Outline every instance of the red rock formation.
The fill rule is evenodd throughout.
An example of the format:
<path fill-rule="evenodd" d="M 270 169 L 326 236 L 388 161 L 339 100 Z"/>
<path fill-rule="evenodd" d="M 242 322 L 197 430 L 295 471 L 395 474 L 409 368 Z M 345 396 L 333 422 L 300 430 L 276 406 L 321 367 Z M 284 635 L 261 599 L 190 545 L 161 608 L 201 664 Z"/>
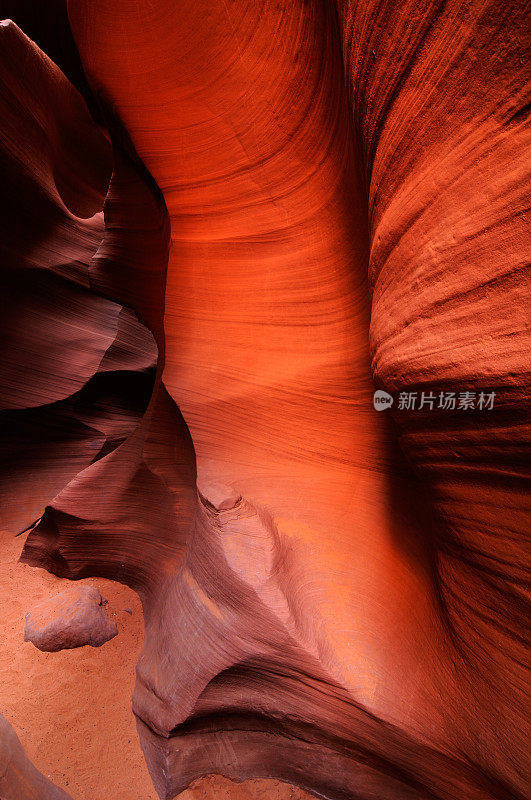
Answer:
<path fill-rule="evenodd" d="M 376 3 L 202 2 L 71 0 L 68 12 L 81 59 L 113 141 L 114 171 L 105 207 L 105 232 L 88 271 L 93 303 L 130 306 L 153 333 L 159 350 L 152 400 L 137 427 L 110 445 L 56 495 L 26 543 L 24 559 L 71 578 L 94 574 L 129 583 L 142 597 L 147 628 L 133 703 L 150 772 L 161 797 L 171 798 L 198 776 L 216 771 L 235 778 L 273 776 L 332 798 L 519 798 L 526 793 L 523 702 L 524 516 L 522 465 L 525 327 L 521 317 L 524 249 L 523 3 L 473 2 Z M 372 408 L 373 381 L 388 392 L 496 391 L 494 411 L 396 412 L 393 423 Z M 57 382 L 63 394 L 89 378 L 77 368 Z"/>
<path fill-rule="evenodd" d="M 4 717 L 0 714 L 0 789 L 2 800 L 72 800 L 69 796 L 50 781 L 33 766 L 27 757 L 14 730 Z"/>
<path fill-rule="evenodd" d="M 4 188 L 9 200 L 3 215 L 0 248 L 2 256 L 2 311 L 0 326 L 5 345 L 0 356 L 0 424 L 3 447 L 0 470 L 0 524 L 3 530 L 19 532 L 42 514 L 43 507 L 77 472 L 113 448 L 135 428 L 147 404 L 153 384 L 156 356 L 154 340 L 132 311 L 93 292 L 88 267 L 103 237 L 103 216 L 101 212 L 112 165 L 112 153 L 107 139 L 92 121 L 83 100 L 62 73 L 13 23 L 3 22 L 0 28 L 2 45 L 0 103 L 1 112 L 0 157 Z"/>
<path fill-rule="evenodd" d="M 60 650 L 86 646 L 100 647 L 119 633 L 115 623 L 108 618 L 104 608 L 104 602 L 98 589 L 94 587 L 74 586 L 36 604 L 26 614 L 25 620 L 24 640 L 32 642 L 42 652 L 56 652 Z"/>

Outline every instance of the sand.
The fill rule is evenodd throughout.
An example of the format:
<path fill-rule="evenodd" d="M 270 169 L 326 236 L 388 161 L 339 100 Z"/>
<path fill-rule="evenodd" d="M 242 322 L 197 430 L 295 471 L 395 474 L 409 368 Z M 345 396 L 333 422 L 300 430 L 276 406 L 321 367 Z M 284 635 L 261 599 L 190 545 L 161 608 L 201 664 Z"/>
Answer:
<path fill-rule="evenodd" d="M 84 579 L 80 583 L 96 586 L 108 603 L 107 612 L 116 623 L 120 634 L 100 648 L 86 647 L 54 653 L 42 653 L 23 639 L 25 613 L 34 603 L 58 593 L 69 581 L 55 577 L 43 570 L 17 563 L 25 538 L 4 534 L 0 538 L 0 710 L 13 726 L 28 756 L 40 771 L 77 800 L 158 800 L 150 779 L 139 744 L 131 703 L 135 677 L 135 666 L 143 641 L 143 619 L 140 601 L 132 590 L 118 583 L 102 579 Z M 302 791 L 274 781 L 256 780 L 237 784 L 219 776 L 208 776 L 180 795 L 178 800 L 301 800 L 309 796 Z"/>

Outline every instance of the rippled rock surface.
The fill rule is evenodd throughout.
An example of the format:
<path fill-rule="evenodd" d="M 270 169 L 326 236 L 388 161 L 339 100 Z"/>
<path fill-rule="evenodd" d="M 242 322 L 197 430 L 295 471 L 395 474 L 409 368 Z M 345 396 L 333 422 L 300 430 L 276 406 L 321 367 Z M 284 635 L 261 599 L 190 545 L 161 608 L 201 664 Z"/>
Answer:
<path fill-rule="evenodd" d="M 10 121 L 0 142 L 13 172 L 13 194 L 42 226 L 31 248 L 14 235 L 7 278 L 21 326 L 7 319 L 14 343 L 6 352 L 5 421 L 16 454 L 0 475 L 10 497 L 8 526 L 30 527 L 22 559 L 69 579 L 99 575 L 129 584 L 142 598 L 146 628 L 132 704 L 154 787 L 168 800 L 202 775 L 216 772 L 235 779 L 273 777 L 335 800 L 514 800 L 527 795 L 525 695 L 526 560 L 524 542 L 529 516 L 524 447 L 529 442 L 526 289 L 529 77 L 524 2 L 275 1 L 69 0 L 67 14 L 85 77 L 71 59 L 66 66 L 89 106 L 60 70 L 14 24 L 3 25 L 9 86 L 25 103 L 4 98 Z M 395 399 L 384 413 L 373 408 L 375 387 Z M 440 405 L 449 393 L 460 403 Z M 40 126 L 28 124 L 27 107 Z"/>

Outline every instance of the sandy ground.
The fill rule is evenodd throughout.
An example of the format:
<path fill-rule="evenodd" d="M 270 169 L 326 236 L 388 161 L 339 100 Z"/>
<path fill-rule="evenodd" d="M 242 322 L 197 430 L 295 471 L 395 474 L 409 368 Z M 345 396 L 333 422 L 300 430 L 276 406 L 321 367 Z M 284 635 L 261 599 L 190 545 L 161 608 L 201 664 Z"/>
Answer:
<path fill-rule="evenodd" d="M 18 562 L 24 538 L 3 534 L 0 538 L 0 710 L 14 727 L 28 756 L 40 771 L 78 800 L 158 800 L 150 779 L 139 744 L 131 703 L 136 663 L 143 639 L 143 619 L 140 601 L 133 591 L 117 583 L 102 579 L 85 579 L 80 583 L 96 586 L 108 601 L 107 611 L 118 627 L 120 634 L 100 648 L 86 647 L 54 653 L 42 653 L 23 639 L 25 613 L 36 602 L 56 594 L 70 582 Z M 217 776 L 209 776 L 180 795 L 178 800 L 302 800 L 309 797 L 306 793 L 275 781 L 250 781 L 238 784 Z"/>

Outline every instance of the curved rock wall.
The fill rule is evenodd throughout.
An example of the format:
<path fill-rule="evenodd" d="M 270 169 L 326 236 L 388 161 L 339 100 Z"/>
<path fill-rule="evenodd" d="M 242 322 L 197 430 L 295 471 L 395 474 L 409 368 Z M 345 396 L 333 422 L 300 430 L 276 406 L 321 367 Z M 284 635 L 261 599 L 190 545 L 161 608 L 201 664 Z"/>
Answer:
<path fill-rule="evenodd" d="M 42 136 L 49 157 L 47 174 L 29 158 L 25 170 L 6 135 L 15 183 L 29 172 L 28 196 L 44 220 L 46 257 L 18 251 L 15 272 L 40 269 L 40 282 L 16 283 L 14 297 L 30 321 L 7 354 L 21 375 L 6 367 L 8 408 L 49 432 L 54 427 L 43 414 L 64 406 L 101 438 L 87 459 L 85 438 L 76 432 L 50 441 L 73 454 L 58 473 L 38 462 L 50 488 L 30 492 L 31 512 L 14 499 L 21 529 L 47 508 L 27 540 L 22 558 L 64 577 L 102 576 L 130 584 L 142 597 L 146 628 L 133 703 L 142 745 L 159 796 L 170 799 L 200 776 L 215 771 L 236 779 L 274 777 L 330 798 L 520 798 L 526 794 L 524 715 L 525 523 L 524 447 L 528 432 L 524 258 L 529 243 L 526 222 L 525 4 L 481 2 L 302 2 L 70 0 L 67 10 L 101 132 L 66 79 L 13 24 L 1 28 L 16 61 L 27 57 L 58 109 L 48 102 Z M 474 395 L 474 406 L 440 409 L 437 398 L 452 392 Z M 373 407 L 374 386 L 394 395 L 393 411 L 381 413 Z M 68 126 L 85 118 L 92 151 Z M 24 451 L 16 474 L 27 492 L 27 470 Z M 477 397 L 495 393 L 493 408 L 478 408 Z M 61 332 L 64 324 L 85 333 L 72 341 Z M 23 78 L 8 76 L 19 92 L 28 91 Z M 48 348 L 39 343 L 45 329 L 55 337 Z M 33 392 L 36 370 L 49 377 Z M 28 128 L 21 109 L 12 125 Z M 412 394 L 417 406 L 408 410 L 402 397 Z M 52 196 L 45 206 L 35 184 Z M 90 409 L 77 410 L 89 391 Z M 26 178 L 13 192 L 25 196 Z"/>

